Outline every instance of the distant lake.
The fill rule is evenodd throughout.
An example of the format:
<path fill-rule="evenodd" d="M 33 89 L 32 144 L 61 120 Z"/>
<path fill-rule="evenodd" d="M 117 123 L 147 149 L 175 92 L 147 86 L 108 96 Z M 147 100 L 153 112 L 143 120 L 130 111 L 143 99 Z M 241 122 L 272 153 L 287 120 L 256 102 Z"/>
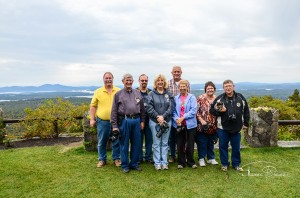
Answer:
<path fill-rule="evenodd" d="M 4 93 L 0 93 L 0 102 L 10 101 L 29 100 L 34 100 L 50 98 L 54 98 L 61 97 L 66 99 L 71 98 L 92 98 L 93 94 L 93 91 L 85 90 L 81 90 L 80 91 L 76 91 L 54 92 L 16 92 Z M 285 100 L 289 97 L 288 96 L 292 95 L 294 91 L 294 89 L 277 89 L 261 88 L 259 89 L 236 89 L 236 91 L 243 94 L 247 99 L 251 97 L 252 96 L 259 96 L 270 95 L 274 98 Z M 191 91 L 195 96 L 198 96 L 204 93 L 204 89 L 195 89 Z M 223 89 L 217 89 L 216 94 L 217 95 L 223 93 Z"/>

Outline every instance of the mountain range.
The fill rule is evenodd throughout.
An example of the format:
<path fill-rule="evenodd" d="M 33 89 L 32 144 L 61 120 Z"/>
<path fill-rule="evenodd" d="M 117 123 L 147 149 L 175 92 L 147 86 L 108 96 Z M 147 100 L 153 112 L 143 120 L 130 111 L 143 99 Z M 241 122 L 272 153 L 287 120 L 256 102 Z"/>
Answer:
<path fill-rule="evenodd" d="M 68 86 L 57 84 L 43 84 L 45 85 L 37 86 L 16 86 L 0 87 L 0 93 L 11 92 L 54 92 L 75 91 L 82 91 L 80 90 L 92 91 L 100 87 L 98 86 Z M 238 89 L 256 90 L 263 89 L 290 89 L 288 90 L 300 89 L 300 82 L 290 83 L 265 83 L 243 82 L 238 82 L 240 83 L 235 83 L 235 88 Z M 194 90 L 199 90 L 204 88 L 204 84 L 191 84 L 191 89 Z M 217 89 L 222 89 L 222 84 L 216 84 Z M 123 85 L 116 85 L 119 87 L 123 87 Z"/>

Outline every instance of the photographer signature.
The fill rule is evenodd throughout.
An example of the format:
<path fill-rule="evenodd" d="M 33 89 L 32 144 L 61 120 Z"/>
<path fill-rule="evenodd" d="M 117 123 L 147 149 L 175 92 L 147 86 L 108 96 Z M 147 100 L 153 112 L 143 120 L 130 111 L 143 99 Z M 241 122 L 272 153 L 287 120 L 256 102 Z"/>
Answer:
<path fill-rule="evenodd" d="M 285 173 L 279 173 L 276 167 L 274 166 L 275 164 L 271 162 L 261 161 L 256 161 L 258 162 L 254 162 L 244 165 L 243 167 L 244 171 L 240 172 L 241 176 L 248 177 L 280 177 L 289 176 Z"/>

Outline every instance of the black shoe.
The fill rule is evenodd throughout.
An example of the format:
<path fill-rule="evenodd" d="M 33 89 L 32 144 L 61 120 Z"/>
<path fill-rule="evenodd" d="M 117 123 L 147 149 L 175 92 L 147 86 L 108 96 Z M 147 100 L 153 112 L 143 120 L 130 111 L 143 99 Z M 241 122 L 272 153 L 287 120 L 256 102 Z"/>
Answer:
<path fill-rule="evenodd" d="M 142 164 L 143 163 L 147 161 L 145 159 L 145 161 L 142 159 L 138 161 L 138 164 Z"/>
<path fill-rule="evenodd" d="M 130 169 L 138 171 L 142 171 L 142 168 L 138 166 L 137 167 L 133 167 Z"/>
<path fill-rule="evenodd" d="M 129 173 L 130 170 L 128 169 L 123 169 L 122 172 L 125 173 Z"/>
<path fill-rule="evenodd" d="M 175 157 L 171 156 L 170 155 L 168 162 L 170 163 L 174 163 L 175 161 Z"/>
<path fill-rule="evenodd" d="M 152 164 L 154 163 L 152 159 L 148 159 L 150 160 L 146 160 L 147 163 Z"/>

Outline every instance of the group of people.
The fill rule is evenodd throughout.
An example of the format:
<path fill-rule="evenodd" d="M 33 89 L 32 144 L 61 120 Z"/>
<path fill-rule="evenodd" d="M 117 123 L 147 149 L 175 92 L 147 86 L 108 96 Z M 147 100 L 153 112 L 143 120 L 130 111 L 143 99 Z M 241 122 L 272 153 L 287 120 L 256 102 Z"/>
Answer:
<path fill-rule="evenodd" d="M 207 164 L 218 165 L 214 152 L 214 145 L 219 139 L 219 147 L 221 170 L 226 171 L 230 165 L 228 157 L 229 142 L 231 146 L 231 162 L 234 169 L 242 172 L 240 151 L 241 129 L 249 127 L 249 110 L 247 102 L 242 94 L 235 92 L 232 80 L 224 80 L 223 85 L 224 93 L 219 96 L 215 96 L 216 88 L 213 82 L 206 82 L 204 88 L 205 93 L 196 98 L 190 91 L 190 82 L 181 78 L 182 70 L 180 66 L 174 66 L 171 73 L 173 77 L 169 82 L 163 74 L 157 75 L 154 79 L 153 90 L 148 88 L 148 76 L 144 74 L 139 76 L 139 88 L 133 88 L 133 75 L 125 74 L 122 79 L 123 89 L 113 86 L 113 74 L 109 72 L 104 73 L 103 78 L 104 86 L 95 91 L 90 106 L 90 127 L 97 126 L 98 148 L 98 162 L 97 167 L 101 168 L 106 165 L 107 157 L 106 147 L 108 140 L 112 138 L 112 159 L 116 166 L 121 166 L 124 173 L 134 170 L 141 171 L 140 163 L 145 162 L 153 164 L 156 170 L 168 170 L 168 164 L 177 161 L 178 170 L 185 167 L 198 168 L 194 159 L 194 146 L 196 141 L 197 146 L 199 165 L 203 167 Z M 145 152 L 142 151 L 145 140 Z M 176 147 L 177 149 L 177 160 L 176 157 Z"/>

